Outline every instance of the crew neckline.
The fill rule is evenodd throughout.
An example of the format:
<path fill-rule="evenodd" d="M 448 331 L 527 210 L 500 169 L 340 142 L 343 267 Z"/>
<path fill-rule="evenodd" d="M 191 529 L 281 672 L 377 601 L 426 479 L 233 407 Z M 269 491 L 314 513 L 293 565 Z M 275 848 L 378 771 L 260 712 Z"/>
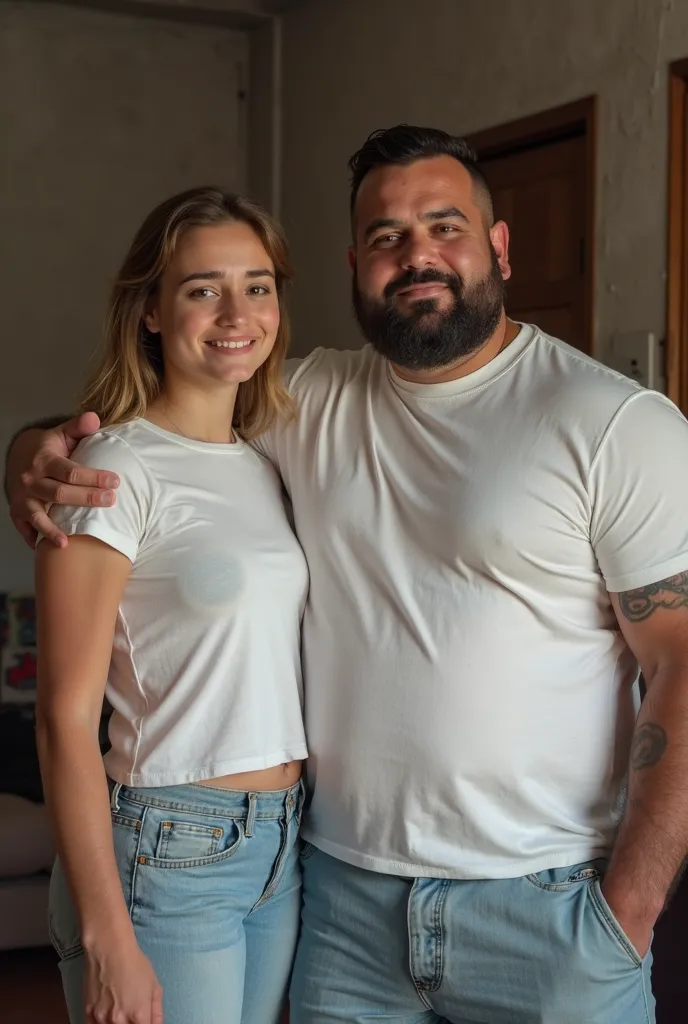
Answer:
<path fill-rule="evenodd" d="M 245 442 L 237 436 L 234 443 L 222 443 L 206 442 L 189 438 L 162 428 L 143 417 L 139 417 L 133 422 L 169 441 L 190 449 L 212 453 L 223 454 L 240 454 L 245 450 L 246 446 Z"/>
<path fill-rule="evenodd" d="M 439 383 L 422 383 L 409 381 L 399 376 L 391 363 L 387 363 L 388 377 L 392 385 L 397 391 L 419 398 L 432 398 L 447 397 L 466 393 L 483 387 L 495 380 L 517 362 L 537 336 L 538 330 L 534 325 L 520 324 L 520 331 L 509 345 L 484 366 L 462 377 Z"/>

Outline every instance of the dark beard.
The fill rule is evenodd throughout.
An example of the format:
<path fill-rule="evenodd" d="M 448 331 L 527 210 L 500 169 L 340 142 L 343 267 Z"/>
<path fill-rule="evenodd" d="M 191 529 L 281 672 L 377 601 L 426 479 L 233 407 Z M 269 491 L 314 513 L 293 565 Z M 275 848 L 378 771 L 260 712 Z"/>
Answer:
<path fill-rule="evenodd" d="M 357 320 L 365 337 L 378 352 L 397 366 L 412 371 L 437 370 L 452 366 L 479 350 L 497 329 L 503 311 L 505 287 L 495 252 L 491 247 L 491 269 L 485 277 L 469 287 L 464 287 L 459 277 L 431 269 L 409 272 L 387 285 L 382 301 L 368 299 L 361 294 L 355 272 L 353 280 L 353 304 Z M 437 301 L 433 298 L 415 301 L 413 314 L 404 315 L 396 307 L 392 298 L 398 291 L 411 285 L 439 281 L 449 288 L 455 298 L 452 306 L 444 312 L 437 312 Z"/>

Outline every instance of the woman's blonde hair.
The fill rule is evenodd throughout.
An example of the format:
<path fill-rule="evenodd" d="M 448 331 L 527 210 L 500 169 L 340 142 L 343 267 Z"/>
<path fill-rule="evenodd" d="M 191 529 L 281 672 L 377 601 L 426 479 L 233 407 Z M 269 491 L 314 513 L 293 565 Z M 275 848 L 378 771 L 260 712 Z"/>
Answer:
<path fill-rule="evenodd" d="M 163 364 L 160 336 L 147 330 L 143 319 L 147 303 L 156 290 L 182 235 L 191 228 L 230 222 L 244 223 L 254 231 L 273 263 L 280 311 L 280 324 L 272 352 L 250 380 L 239 385 L 232 426 L 246 439 L 254 438 L 269 428 L 277 416 L 288 418 L 293 414 L 293 401 L 284 387 L 282 372 L 289 341 L 289 322 L 284 300 L 286 287 L 293 276 L 285 236 L 274 219 L 255 202 L 213 187 L 203 187 L 185 191 L 163 202 L 150 213 L 137 233 L 112 288 L 105 328 L 105 350 L 98 368 L 88 384 L 80 404 L 82 411 L 96 411 L 104 425 L 122 422 L 145 414 L 147 407 L 159 395 L 163 380 Z"/>

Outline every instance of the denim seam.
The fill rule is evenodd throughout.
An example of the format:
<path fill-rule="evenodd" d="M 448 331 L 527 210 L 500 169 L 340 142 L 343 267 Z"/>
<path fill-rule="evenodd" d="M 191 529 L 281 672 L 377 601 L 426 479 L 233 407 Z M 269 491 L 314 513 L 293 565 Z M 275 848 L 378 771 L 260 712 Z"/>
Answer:
<path fill-rule="evenodd" d="M 282 877 L 285 863 L 288 855 L 289 839 L 289 822 L 285 821 L 280 821 L 280 846 L 273 870 L 264 891 L 249 912 L 249 916 L 267 902 L 274 894 L 278 887 Z"/>
<path fill-rule="evenodd" d="M 430 991 L 436 992 L 440 988 L 443 977 L 444 951 L 444 935 L 442 926 L 443 918 L 443 911 L 450 885 L 450 881 L 446 880 L 441 883 L 441 888 L 436 899 L 434 911 L 434 925 L 436 933 L 435 966 L 435 975 L 432 987 Z"/>
<path fill-rule="evenodd" d="M 144 807 L 140 821 L 137 827 L 138 835 L 135 852 L 131 868 L 130 893 L 128 911 L 131 922 L 134 923 L 134 912 L 139 905 L 136 899 L 136 887 L 138 872 L 138 868 L 140 861 L 140 855 L 141 845 L 147 809 Z"/>
<path fill-rule="evenodd" d="M 612 919 L 608 910 L 602 901 L 599 886 L 599 880 L 596 879 L 589 883 L 589 892 L 601 922 L 621 950 L 636 969 L 642 969 L 643 960 L 623 933 L 617 923 Z"/>
<path fill-rule="evenodd" d="M 80 937 L 75 943 L 63 948 L 58 940 L 53 923 L 53 915 L 49 912 L 48 919 L 48 931 L 51 942 L 61 961 L 67 961 L 84 953 Z"/>
<path fill-rule="evenodd" d="M 651 1015 L 648 1003 L 648 984 L 652 985 L 650 980 L 649 982 L 644 969 L 645 964 L 641 964 L 641 979 L 643 995 L 643 1004 L 645 1008 L 646 1016 L 646 1024 L 652 1024 L 653 1017 Z"/>
<path fill-rule="evenodd" d="M 407 932 L 409 956 L 409 973 L 416 992 L 421 1002 L 430 1010 L 432 1009 L 431 1005 L 426 995 L 425 989 L 421 987 L 420 980 L 416 974 L 414 967 L 414 940 L 412 922 L 413 909 L 412 909 L 414 893 L 419 886 L 420 878 L 415 878 L 409 894 L 407 904 Z"/>
<path fill-rule="evenodd" d="M 563 881 L 559 883 L 548 883 L 544 882 L 535 874 L 530 873 L 524 876 L 527 881 L 535 887 L 543 891 L 560 893 L 568 891 L 576 885 L 579 885 L 588 879 L 576 879 Z"/>
<path fill-rule="evenodd" d="M 134 818 L 121 814 L 118 812 L 112 812 L 111 816 L 112 822 L 119 825 L 137 830 L 142 827 L 142 822 L 141 818 Z"/>

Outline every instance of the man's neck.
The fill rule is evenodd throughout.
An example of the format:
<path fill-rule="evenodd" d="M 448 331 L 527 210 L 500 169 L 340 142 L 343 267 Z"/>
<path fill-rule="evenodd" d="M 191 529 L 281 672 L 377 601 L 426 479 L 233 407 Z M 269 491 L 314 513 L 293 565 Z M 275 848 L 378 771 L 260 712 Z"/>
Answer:
<path fill-rule="evenodd" d="M 497 329 L 483 345 L 480 349 L 470 354 L 451 366 L 433 370 L 413 371 L 392 364 L 395 372 L 399 377 L 412 383 L 429 384 L 443 383 L 464 377 L 482 368 L 490 362 L 517 337 L 520 331 L 520 325 L 512 321 L 503 313 Z"/>

